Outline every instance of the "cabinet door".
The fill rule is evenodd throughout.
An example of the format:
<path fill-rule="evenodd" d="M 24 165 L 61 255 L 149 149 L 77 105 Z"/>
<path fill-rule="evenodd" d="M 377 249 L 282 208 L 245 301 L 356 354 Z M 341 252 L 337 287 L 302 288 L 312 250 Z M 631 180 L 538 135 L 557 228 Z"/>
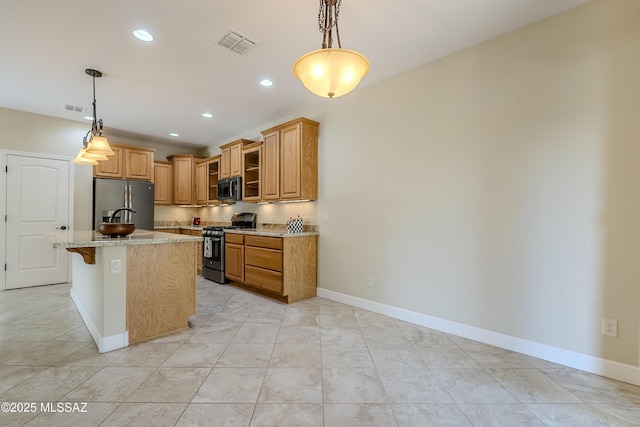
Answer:
<path fill-rule="evenodd" d="M 242 176 L 242 144 L 238 144 L 230 147 L 230 176 Z"/>
<path fill-rule="evenodd" d="M 108 156 L 108 160 L 98 162 L 98 165 L 95 165 L 93 169 L 94 173 L 94 177 L 117 178 L 124 179 L 125 175 L 124 162 L 124 148 L 111 143 L 111 147 L 114 152 L 114 156 Z"/>
<path fill-rule="evenodd" d="M 261 186 L 262 188 L 262 200 L 278 200 L 279 196 L 279 132 L 274 132 L 264 136 L 263 147 L 262 176 L 262 181 Z"/>
<path fill-rule="evenodd" d="M 172 197 L 171 199 L 172 187 L 172 165 L 167 163 L 154 163 L 154 204 L 159 205 L 171 205 Z"/>
<path fill-rule="evenodd" d="M 173 203 L 177 205 L 189 205 L 193 204 L 193 157 L 173 157 Z"/>
<path fill-rule="evenodd" d="M 244 282 L 244 246 L 239 244 L 225 243 L 225 276 L 231 280 L 242 282 Z"/>
<path fill-rule="evenodd" d="M 209 164 L 206 162 L 201 163 L 197 163 L 195 167 L 196 171 L 195 173 L 196 177 L 195 203 L 198 205 L 207 205 L 208 187 L 208 168 Z"/>
<path fill-rule="evenodd" d="M 244 202 L 257 202 L 261 201 L 261 182 L 262 146 L 256 146 L 251 148 L 242 150 L 242 184 L 243 188 L 242 197 Z"/>
<path fill-rule="evenodd" d="M 220 178 L 227 178 L 231 176 L 231 159 L 230 148 L 228 147 L 221 150 L 220 171 Z"/>
<path fill-rule="evenodd" d="M 144 180 L 153 181 L 153 165 L 154 155 L 153 151 L 147 149 L 129 148 L 125 148 L 125 177 L 128 179 Z"/>
<path fill-rule="evenodd" d="M 208 163 L 208 194 L 207 203 L 210 205 L 218 204 L 217 195 L 217 185 L 220 174 L 220 157 Z"/>
<path fill-rule="evenodd" d="M 289 199 L 299 199 L 301 196 L 301 151 L 300 124 L 295 124 L 280 130 L 280 199 L 284 200 Z"/>

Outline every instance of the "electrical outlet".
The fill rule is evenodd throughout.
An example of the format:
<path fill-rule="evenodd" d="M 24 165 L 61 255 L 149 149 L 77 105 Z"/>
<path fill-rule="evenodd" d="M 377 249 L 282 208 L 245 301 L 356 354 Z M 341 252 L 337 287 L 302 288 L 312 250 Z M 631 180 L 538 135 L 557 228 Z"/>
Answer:
<path fill-rule="evenodd" d="M 602 318 L 602 334 L 608 336 L 614 337 L 618 338 L 618 321 L 614 319 Z"/>
<path fill-rule="evenodd" d="M 121 272 L 121 260 L 119 259 L 114 259 L 116 260 L 111 260 L 110 265 L 111 268 L 110 269 L 111 274 L 116 274 Z"/>
<path fill-rule="evenodd" d="M 371 288 L 373 285 L 373 281 L 372 276 L 366 276 L 366 280 L 365 285 L 366 287 Z"/>

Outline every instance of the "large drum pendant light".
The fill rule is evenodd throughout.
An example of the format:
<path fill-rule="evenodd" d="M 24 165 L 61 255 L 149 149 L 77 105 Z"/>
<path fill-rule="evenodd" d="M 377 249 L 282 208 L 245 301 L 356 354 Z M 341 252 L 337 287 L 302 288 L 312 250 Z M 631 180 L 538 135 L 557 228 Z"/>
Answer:
<path fill-rule="evenodd" d="M 320 0 L 320 9 L 318 17 L 319 28 L 323 35 L 322 49 L 316 50 L 308 53 L 299 58 L 293 66 L 293 72 L 308 90 L 321 97 L 333 98 L 347 94 L 354 89 L 368 72 L 370 68 L 369 62 L 365 56 L 353 50 L 343 49 L 341 45 L 338 26 L 339 11 L 342 0 Z M 339 48 L 332 48 L 334 28 Z"/>

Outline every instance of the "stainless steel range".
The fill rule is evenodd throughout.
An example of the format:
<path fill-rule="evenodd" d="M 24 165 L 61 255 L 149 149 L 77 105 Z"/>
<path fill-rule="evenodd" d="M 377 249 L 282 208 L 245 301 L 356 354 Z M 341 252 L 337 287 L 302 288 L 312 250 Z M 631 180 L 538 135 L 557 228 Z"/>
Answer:
<path fill-rule="evenodd" d="M 218 283 L 229 283 L 225 276 L 225 230 L 242 228 L 249 229 L 256 227 L 256 214 L 252 213 L 234 213 L 231 219 L 231 226 L 222 226 L 204 227 L 202 232 L 203 238 L 203 252 L 202 273 L 203 277 Z"/>

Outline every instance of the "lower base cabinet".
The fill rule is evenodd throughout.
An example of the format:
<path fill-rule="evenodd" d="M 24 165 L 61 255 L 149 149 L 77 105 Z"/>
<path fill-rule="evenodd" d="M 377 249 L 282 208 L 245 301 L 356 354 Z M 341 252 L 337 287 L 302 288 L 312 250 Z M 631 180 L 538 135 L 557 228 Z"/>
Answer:
<path fill-rule="evenodd" d="M 227 232 L 225 236 L 227 241 L 225 245 L 226 256 L 225 257 L 226 277 L 242 287 L 258 291 L 267 296 L 289 303 L 316 296 L 317 278 L 317 236 L 281 237 L 273 237 L 249 235 L 243 235 Z"/>
<path fill-rule="evenodd" d="M 230 280 L 240 282 L 244 282 L 245 278 L 244 277 L 244 236 L 235 234 L 226 233 L 225 236 L 226 240 L 225 245 L 225 276 Z"/>

